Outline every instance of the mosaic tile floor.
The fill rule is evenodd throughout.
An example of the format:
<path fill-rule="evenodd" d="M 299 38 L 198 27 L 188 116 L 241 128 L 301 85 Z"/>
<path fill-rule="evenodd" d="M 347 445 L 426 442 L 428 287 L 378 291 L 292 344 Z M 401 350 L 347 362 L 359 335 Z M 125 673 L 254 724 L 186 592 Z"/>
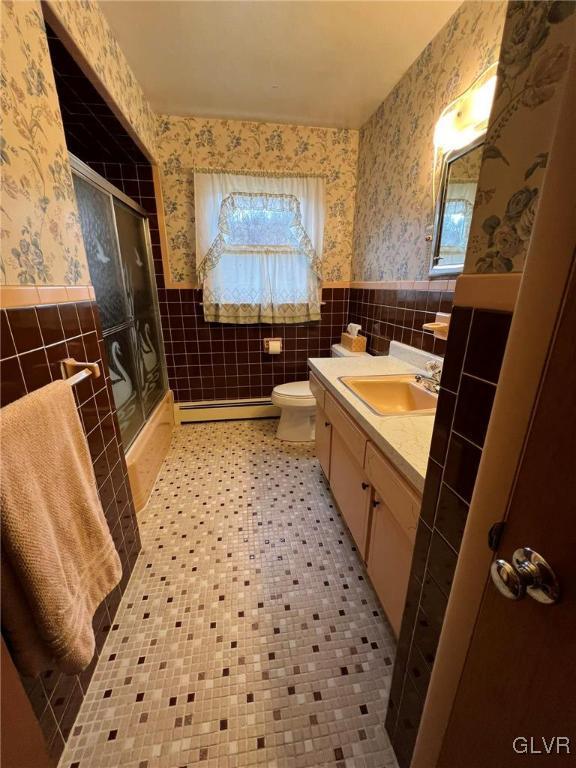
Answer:
<path fill-rule="evenodd" d="M 333 503 L 311 445 L 281 443 L 275 439 L 276 421 L 265 420 L 186 425 L 177 430 L 152 498 L 140 521 L 143 549 L 61 761 L 60 768 L 177 768 L 200 764 L 209 768 L 252 766 L 284 767 L 393 768 L 396 764 L 384 727 L 385 707 L 391 677 L 394 641 L 344 525 Z"/>

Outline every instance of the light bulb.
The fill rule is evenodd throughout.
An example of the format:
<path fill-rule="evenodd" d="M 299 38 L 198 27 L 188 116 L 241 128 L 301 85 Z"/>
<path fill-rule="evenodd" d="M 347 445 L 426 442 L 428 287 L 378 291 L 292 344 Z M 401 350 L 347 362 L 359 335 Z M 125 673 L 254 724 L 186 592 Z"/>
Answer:
<path fill-rule="evenodd" d="M 453 110 L 440 117 L 436 125 L 434 136 L 434 143 L 435 147 L 441 149 L 445 152 L 455 148 L 458 144 L 459 139 L 458 136 L 459 132 L 456 123 L 457 117 L 456 112 Z"/>
<path fill-rule="evenodd" d="M 470 119 L 472 123 L 476 124 L 484 123 L 488 121 L 494 97 L 496 85 L 496 75 L 495 74 L 472 93 L 470 112 Z"/>

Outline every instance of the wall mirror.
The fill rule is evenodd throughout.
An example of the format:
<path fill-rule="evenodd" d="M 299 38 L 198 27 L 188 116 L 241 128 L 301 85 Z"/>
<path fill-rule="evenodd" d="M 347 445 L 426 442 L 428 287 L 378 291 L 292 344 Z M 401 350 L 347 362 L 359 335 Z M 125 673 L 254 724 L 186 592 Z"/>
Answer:
<path fill-rule="evenodd" d="M 482 157 L 483 137 L 466 146 L 448 153 L 444 159 L 434 221 L 434 231 L 430 275 L 444 275 L 459 274 L 463 269 Z"/>

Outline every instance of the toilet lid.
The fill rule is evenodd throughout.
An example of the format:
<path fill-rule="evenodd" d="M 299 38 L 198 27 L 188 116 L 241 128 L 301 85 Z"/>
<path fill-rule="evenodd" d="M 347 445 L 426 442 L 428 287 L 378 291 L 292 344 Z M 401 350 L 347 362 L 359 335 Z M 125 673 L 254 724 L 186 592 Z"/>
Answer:
<path fill-rule="evenodd" d="M 274 388 L 274 392 L 280 395 L 295 397 L 309 398 L 313 396 L 309 385 L 309 381 L 300 381 L 298 382 L 290 382 L 285 384 L 279 385 Z"/>

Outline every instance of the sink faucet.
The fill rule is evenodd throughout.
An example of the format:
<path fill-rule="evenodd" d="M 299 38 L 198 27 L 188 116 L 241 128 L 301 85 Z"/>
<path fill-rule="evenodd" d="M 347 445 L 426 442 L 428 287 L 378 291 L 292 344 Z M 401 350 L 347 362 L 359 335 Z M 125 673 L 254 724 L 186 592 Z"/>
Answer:
<path fill-rule="evenodd" d="M 438 394 L 440 387 L 440 381 L 442 370 L 442 364 L 435 360 L 430 360 L 425 363 L 425 367 L 427 374 L 416 374 L 415 378 L 417 383 L 422 383 L 423 387 L 429 391 Z"/>

